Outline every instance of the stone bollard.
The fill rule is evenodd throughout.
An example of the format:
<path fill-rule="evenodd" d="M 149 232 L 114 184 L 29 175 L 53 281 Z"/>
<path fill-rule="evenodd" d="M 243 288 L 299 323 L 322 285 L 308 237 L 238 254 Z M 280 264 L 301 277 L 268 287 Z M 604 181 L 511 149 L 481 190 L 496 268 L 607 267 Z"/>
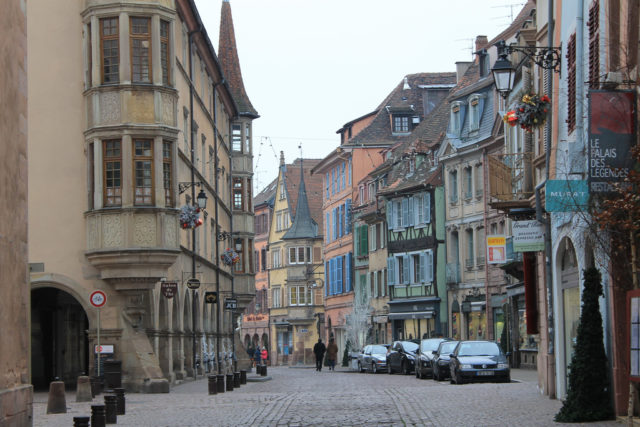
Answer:
<path fill-rule="evenodd" d="M 105 420 L 106 424 L 117 424 L 117 396 L 112 394 L 108 394 L 104 396 L 106 410 L 105 411 Z"/>
<path fill-rule="evenodd" d="M 240 373 L 240 383 L 243 384 L 243 385 L 247 383 L 247 371 L 245 370 L 241 370 Z"/>
<path fill-rule="evenodd" d="M 91 405 L 91 427 L 105 427 L 106 421 L 106 410 L 105 405 Z"/>
<path fill-rule="evenodd" d="M 217 392 L 220 393 L 224 393 L 225 391 L 225 376 L 221 374 L 216 376 L 217 380 Z"/>
<path fill-rule="evenodd" d="M 233 373 L 234 383 L 234 388 L 240 388 L 240 372 L 235 372 Z"/>
<path fill-rule="evenodd" d="M 234 387 L 233 382 L 234 384 L 233 378 L 233 374 L 227 374 L 226 377 L 226 391 L 233 391 Z"/>
<path fill-rule="evenodd" d="M 91 379 L 90 380 L 92 397 L 95 397 L 102 393 L 102 379 L 99 377 L 93 376 L 89 378 Z"/>
<path fill-rule="evenodd" d="M 261 370 L 260 375 L 263 376 L 267 376 L 267 365 L 265 364 L 263 365 L 261 365 Z"/>
<path fill-rule="evenodd" d="M 50 384 L 47 407 L 47 414 L 51 414 L 66 413 L 66 405 L 65 386 L 64 382 L 60 381 L 52 381 Z"/>
<path fill-rule="evenodd" d="M 116 409 L 117 415 L 125 415 L 125 392 L 124 388 L 115 388 L 114 390 L 116 397 Z"/>
<path fill-rule="evenodd" d="M 76 427 L 89 427 L 90 416 L 77 416 L 73 418 L 73 426 Z"/>
<path fill-rule="evenodd" d="M 92 401 L 92 397 L 91 386 L 90 380 L 88 376 L 79 376 L 77 379 L 76 402 L 88 402 Z"/>
<path fill-rule="evenodd" d="M 209 395 L 213 395 L 217 394 L 217 376 L 215 375 L 208 375 L 208 393 Z"/>

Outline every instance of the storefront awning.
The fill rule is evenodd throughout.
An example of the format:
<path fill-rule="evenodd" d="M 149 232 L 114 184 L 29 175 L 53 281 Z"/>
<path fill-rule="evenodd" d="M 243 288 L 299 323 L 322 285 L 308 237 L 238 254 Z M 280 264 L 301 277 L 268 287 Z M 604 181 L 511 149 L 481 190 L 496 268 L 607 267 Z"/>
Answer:
<path fill-rule="evenodd" d="M 428 319 L 434 317 L 434 312 L 430 310 L 428 311 L 407 312 L 389 313 L 388 316 L 390 320 L 403 319 Z"/>

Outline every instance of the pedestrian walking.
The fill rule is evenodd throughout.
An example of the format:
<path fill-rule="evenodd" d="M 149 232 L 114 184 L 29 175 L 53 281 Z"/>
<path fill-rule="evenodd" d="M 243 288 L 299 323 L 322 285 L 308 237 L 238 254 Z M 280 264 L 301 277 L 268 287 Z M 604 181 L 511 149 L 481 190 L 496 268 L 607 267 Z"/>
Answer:
<path fill-rule="evenodd" d="M 262 351 L 261 352 L 261 358 L 265 365 L 267 364 L 268 352 L 266 348 L 267 347 L 263 347 Z"/>
<path fill-rule="evenodd" d="M 255 364 L 257 365 L 261 364 L 261 350 L 259 346 L 256 346 L 255 352 L 254 355 Z"/>
<path fill-rule="evenodd" d="M 338 352 L 338 348 L 334 341 L 333 337 L 329 343 L 326 350 L 327 354 L 327 358 L 329 363 L 329 369 L 331 370 L 335 370 L 335 366 L 337 358 Z"/>
<path fill-rule="evenodd" d="M 325 345 L 322 342 L 321 338 L 319 338 L 317 343 L 314 345 L 313 350 L 314 353 L 316 358 L 316 371 L 321 371 L 322 367 L 323 360 L 326 349 Z"/>

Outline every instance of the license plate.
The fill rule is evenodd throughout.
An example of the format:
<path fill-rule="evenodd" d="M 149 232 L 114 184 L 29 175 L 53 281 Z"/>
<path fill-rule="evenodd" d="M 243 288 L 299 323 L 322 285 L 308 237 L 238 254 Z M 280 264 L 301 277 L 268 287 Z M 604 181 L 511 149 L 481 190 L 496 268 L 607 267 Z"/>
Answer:
<path fill-rule="evenodd" d="M 492 371 L 478 371 L 477 374 L 479 376 L 493 376 L 494 374 L 494 372 Z"/>

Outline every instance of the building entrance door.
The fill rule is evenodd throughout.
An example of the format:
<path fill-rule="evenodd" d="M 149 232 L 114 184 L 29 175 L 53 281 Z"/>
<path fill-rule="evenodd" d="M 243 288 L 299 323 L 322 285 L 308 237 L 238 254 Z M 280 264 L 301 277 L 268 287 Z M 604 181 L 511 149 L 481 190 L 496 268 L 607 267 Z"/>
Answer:
<path fill-rule="evenodd" d="M 75 387 L 78 375 L 88 375 L 89 353 L 87 331 L 89 327 L 88 318 L 83 308 L 73 296 L 68 293 L 55 288 L 46 287 L 31 291 L 31 346 L 32 382 L 36 390 L 48 390 L 49 383 L 57 377 L 68 386 Z"/>

